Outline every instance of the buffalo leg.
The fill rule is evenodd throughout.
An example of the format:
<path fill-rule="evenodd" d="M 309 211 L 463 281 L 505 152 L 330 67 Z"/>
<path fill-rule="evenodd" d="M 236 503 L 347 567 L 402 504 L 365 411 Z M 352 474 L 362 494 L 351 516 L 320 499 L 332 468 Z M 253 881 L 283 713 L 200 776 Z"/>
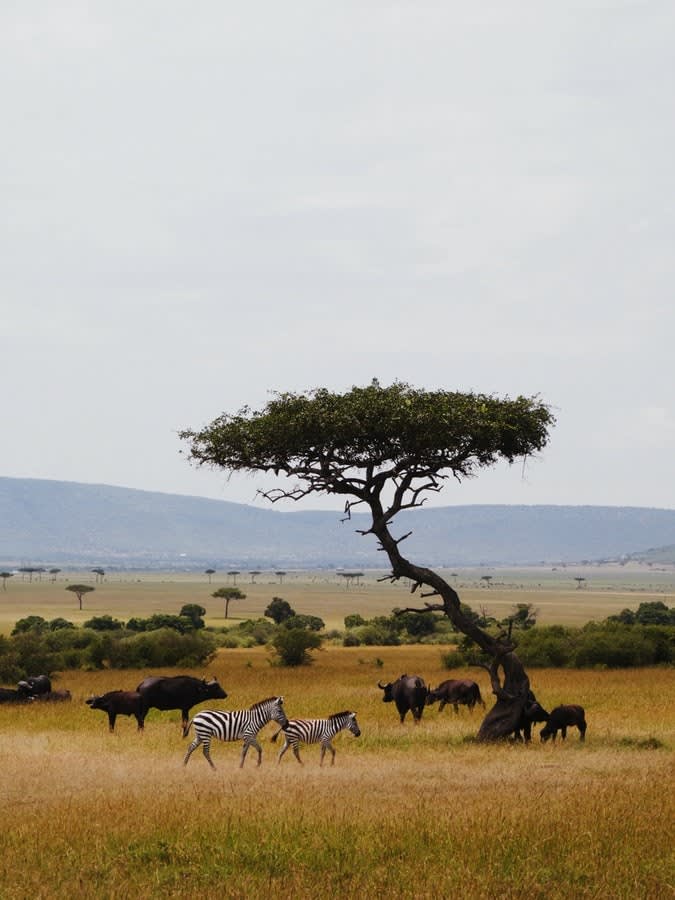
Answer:
<path fill-rule="evenodd" d="M 116 718 L 116 713 L 111 711 L 108 712 L 109 726 L 109 732 L 114 733 Z"/>

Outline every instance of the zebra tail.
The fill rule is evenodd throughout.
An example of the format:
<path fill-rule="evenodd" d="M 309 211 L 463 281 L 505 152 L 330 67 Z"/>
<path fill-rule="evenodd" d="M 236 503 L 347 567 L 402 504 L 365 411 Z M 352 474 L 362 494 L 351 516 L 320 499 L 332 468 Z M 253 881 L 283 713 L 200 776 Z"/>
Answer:
<path fill-rule="evenodd" d="M 270 739 L 271 742 L 274 743 L 276 742 L 279 735 L 283 730 L 281 727 Z"/>
<path fill-rule="evenodd" d="M 183 728 L 182 737 L 185 738 L 187 737 L 189 732 L 192 725 L 192 720 L 191 718 Z"/>

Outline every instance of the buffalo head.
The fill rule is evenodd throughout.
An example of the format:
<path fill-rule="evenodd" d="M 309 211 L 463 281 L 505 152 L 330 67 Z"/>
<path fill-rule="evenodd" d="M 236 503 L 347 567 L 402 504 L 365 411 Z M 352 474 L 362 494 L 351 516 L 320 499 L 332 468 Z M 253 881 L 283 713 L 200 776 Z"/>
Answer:
<path fill-rule="evenodd" d="M 216 678 L 209 682 L 203 681 L 203 694 L 206 699 L 224 699 L 228 696 L 225 690 L 220 685 Z"/>
<path fill-rule="evenodd" d="M 392 690 L 393 688 L 393 683 L 391 682 L 384 684 L 378 681 L 378 687 L 384 691 L 383 702 L 392 702 L 394 699 Z"/>

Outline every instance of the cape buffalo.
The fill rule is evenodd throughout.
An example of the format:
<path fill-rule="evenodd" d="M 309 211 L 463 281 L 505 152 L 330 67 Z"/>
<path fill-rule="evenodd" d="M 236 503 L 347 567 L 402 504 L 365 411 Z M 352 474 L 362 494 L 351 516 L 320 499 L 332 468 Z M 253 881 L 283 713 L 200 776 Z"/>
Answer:
<path fill-rule="evenodd" d="M 137 691 L 141 694 L 142 702 L 142 714 L 144 719 L 149 709 L 169 710 L 180 709 L 182 714 L 182 728 L 186 728 L 189 718 L 189 712 L 192 707 L 207 700 L 220 699 L 225 699 L 227 694 L 215 678 L 209 682 L 190 676 L 152 676 L 144 679 L 138 686 Z"/>
<path fill-rule="evenodd" d="M 108 716 L 110 733 L 114 733 L 115 723 L 117 715 L 134 716 L 137 721 L 139 732 L 144 726 L 144 718 L 140 693 L 136 691 L 129 691 L 117 690 L 108 692 L 103 695 L 91 697 L 85 701 L 91 708 L 105 711 Z"/>
<path fill-rule="evenodd" d="M 17 686 L 18 690 L 22 692 L 26 695 L 36 696 L 49 693 L 52 689 L 51 680 L 47 675 L 29 676 L 24 680 L 18 682 Z"/>
<path fill-rule="evenodd" d="M 533 723 L 548 722 L 550 714 L 534 699 L 528 701 L 523 709 L 519 723 L 514 733 L 514 739 L 518 741 L 524 740 L 528 744 L 531 740 L 531 732 Z M 521 737 L 521 730 L 523 734 Z"/>
<path fill-rule="evenodd" d="M 70 691 L 65 689 L 52 691 L 47 693 L 35 696 L 34 699 L 40 702 L 66 702 L 72 700 L 72 696 Z"/>
<path fill-rule="evenodd" d="M 440 713 L 446 704 L 452 704 L 456 714 L 460 705 L 466 705 L 472 713 L 477 702 L 485 707 L 478 684 L 470 680 L 450 680 L 443 681 L 436 689 L 430 689 L 426 701 L 428 706 L 440 700 L 439 711 Z"/>
<path fill-rule="evenodd" d="M 24 703 L 31 702 L 34 698 L 30 695 L 22 691 L 4 688 L 0 688 L 0 703 Z"/>
<path fill-rule="evenodd" d="M 547 723 L 540 733 L 540 738 L 544 743 L 551 736 L 555 742 L 558 730 L 560 730 L 562 739 L 566 739 L 567 727 L 575 726 L 579 729 L 581 742 L 585 740 L 585 736 L 587 725 L 585 718 L 585 711 L 581 706 L 575 705 L 562 705 L 553 709 L 550 714 Z"/>
<path fill-rule="evenodd" d="M 378 687 L 384 691 L 383 702 L 394 702 L 399 713 L 401 723 L 403 723 L 407 712 L 411 710 L 415 724 L 419 724 L 427 697 L 428 689 L 423 679 L 418 676 L 403 674 L 394 682 L 383 684 L 378 681 Z"/>

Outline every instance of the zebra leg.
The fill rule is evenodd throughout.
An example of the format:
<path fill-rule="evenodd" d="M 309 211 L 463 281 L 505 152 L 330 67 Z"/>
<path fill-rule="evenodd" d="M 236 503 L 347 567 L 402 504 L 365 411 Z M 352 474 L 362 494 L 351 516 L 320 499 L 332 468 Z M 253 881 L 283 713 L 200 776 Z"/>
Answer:
<path fill-rule="evenodd" d="M 245 739 L 242 751 L 240 763 L 240 768 L 244 766 L 244 762 L 250 746 L 255 747 L 258 753 L 258 758 L 257 765 L 260 766 L 262 759 L 262 749 L 255 737 Z"/>
<path fill-rule="evenodd" d="M 329 739 L 327 742 L 322 742 L 321 747 L 320 765 L 324 765 L 323 764 L 324 757 L 327 749 L 330 750 L 332 755 L 331 760 L 331 765 L 334 765 L 335 757 L 336 752 L 331 743 Z"/>
<path fill-rule="evenodd" d="M 183 764 L 186 766 L 192 753 L 199 745 L 201 742 L 200 738 L 196 737 L 190 745 L 184 758 Z"/>
<path fill-rule="evenodd" d="M 210 737 L 207 737 L 203 743 L 203 753 L 205 757 L 211 768 L 215 770 L 215 765 L 214 765 L 210 756 Z"/>
<path fill-rule="evenodd" d="M 280 763 L 283 756 L 288 749 L 290 745 L 288 739 L 285 739 L 284 745 L 283 746 L 278 755 L 278 763 Z"/>
<path fill-rule="evenodd" d="M 293 744 L 293 752 L 295 757 L 300 764 L 303 765 L 302 761 L 300 757 L 299 748 L 299 743 L 300 742 L 296 741 Z"/>

